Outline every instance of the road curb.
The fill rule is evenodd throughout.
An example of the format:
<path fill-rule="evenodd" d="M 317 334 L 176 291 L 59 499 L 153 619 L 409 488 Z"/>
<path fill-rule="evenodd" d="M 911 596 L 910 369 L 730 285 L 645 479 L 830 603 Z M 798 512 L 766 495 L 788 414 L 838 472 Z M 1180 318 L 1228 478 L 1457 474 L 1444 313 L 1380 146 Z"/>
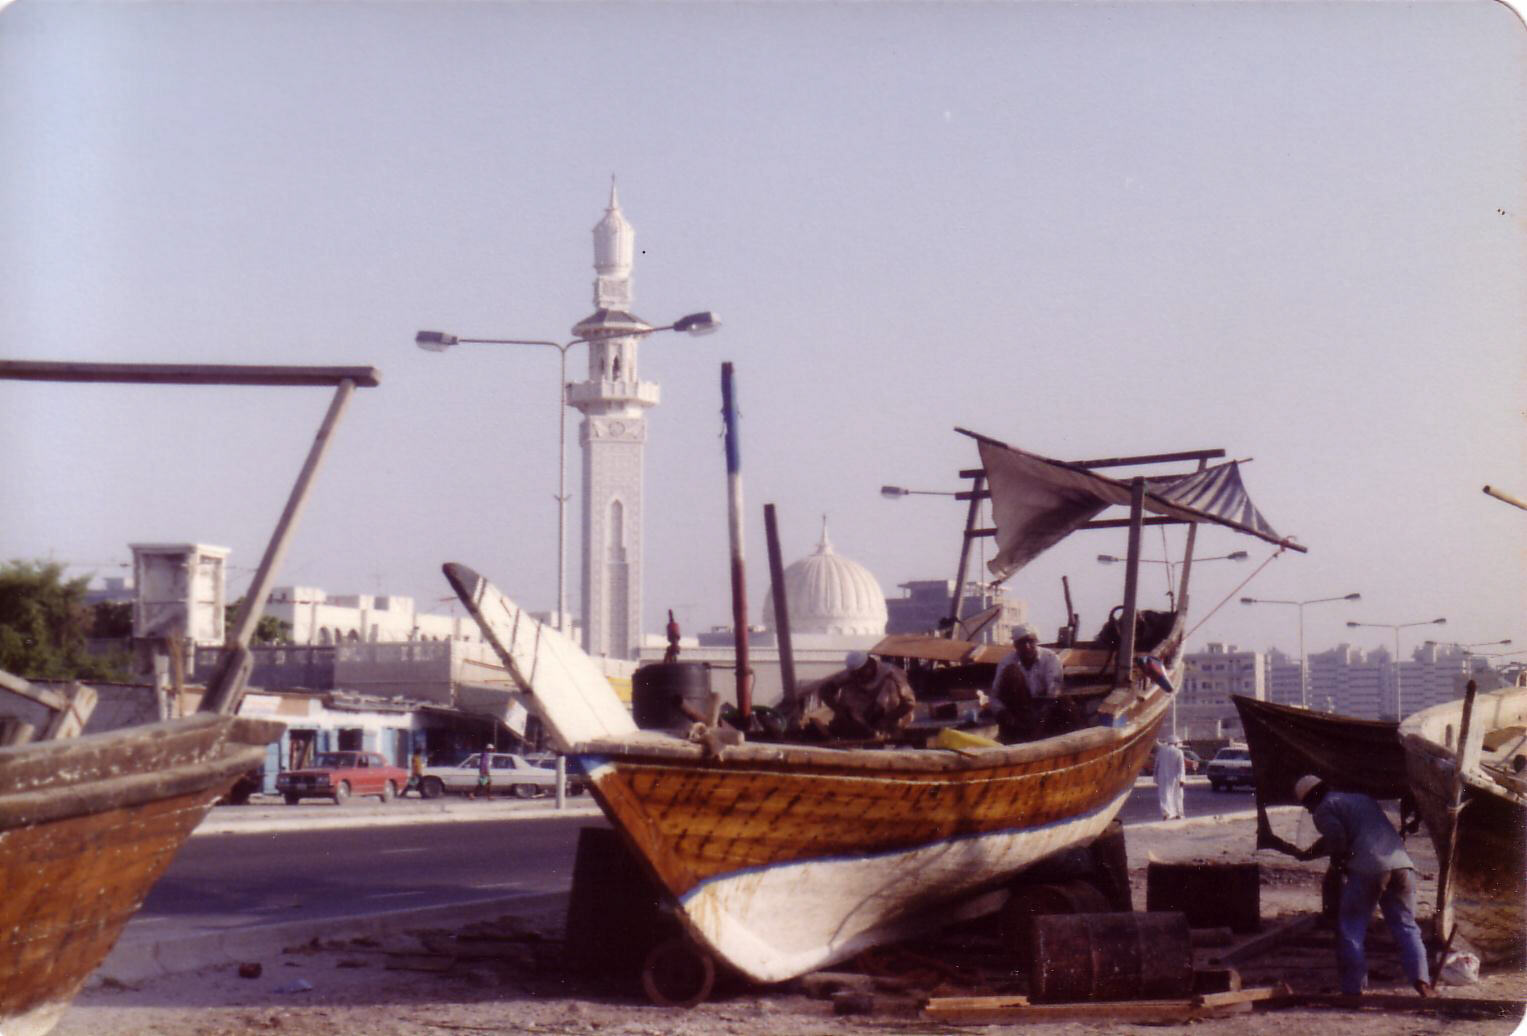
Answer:
<path fill-rule="evenodd" d="M 252 961 L 321 938 L 325 941 L 381 936 L 423 927 L 456 926 L 519 911 L 564 907 L 569 893 L 555 892 L 492 897 L 466 902 L 313 921 L 307 920 L 211 931 L 184 938 L 162 941 L 151 938 L 121 940 L 91 976 L 91 986 L 109 982 L 132 984 L 218 965 Z"/>
<path fill-rule="evenodd" d="M 332 813 L 321 806 L 272 807 L 272 812 L 264 812 L 265 806 L 219 807 L 210 812 L 192 833 L 192 837 L 218 834 L 265 833 L 301 830 L 327 830 L 358 827 L 379 827 L 427 824 L 602 816 L 602 811 L 590 797 L 580 797 L 579 801 L 559 810 L 551 803 L 544 805 L 516 803 L 448 802 L 429 810 L 361 809 L 350 807 L 331 807 Z M 232 810 L 254 810 L 258 812 L 240 814 L 225 812 Z"/>

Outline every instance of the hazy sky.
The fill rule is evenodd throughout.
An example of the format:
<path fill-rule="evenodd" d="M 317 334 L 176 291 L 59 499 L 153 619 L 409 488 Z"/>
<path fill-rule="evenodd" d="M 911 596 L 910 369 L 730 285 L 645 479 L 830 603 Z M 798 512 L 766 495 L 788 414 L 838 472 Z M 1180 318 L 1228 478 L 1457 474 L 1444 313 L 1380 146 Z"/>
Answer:
<path fill-rule="evenodd" d="M 882 483 L 951 491 L 976 454 L 957 424 L 1060 459 L 1216 447 L 1243 459 L 1246 484 L 1272 524 L 1311 548 L 1273 561 L 1238 591 L 1272 548 L 1218 529 L 1200 536 L 1200 554 L 1252 553 L 1197 569 L 1193 641 L 1295 649 L 1295 609 L 1242 607 L 1234 596 L 1308 599 L 1360 591 L 1364 602 L 1307 608 L 1308 647 L 1392 645 L 1391 632 L 1343 625 L 1448 618 L 1446 629 L 1405 630 L 1404 651 L 1425 638 L 1526 643 L 1527 515 L 1480 493 L 1486 482 L 1527 496 L 1527 139 L 1523 21 L 1499 2 L 977 4 L 19 3 L 0 11 L 0 356 L 37 359 L 376 365 L 384 384 L 356 393 L 278 583 L 414 595 L 426 609 L 445 610 L 441 561 L 468 562 L 532 608 L 554 605 L 557 361 L 551 349 L 475 347 L 430 355 L 411 344 L 419 327 L 481 337 L 563 338 L 591 309 L 591 236 L 614 173 L 636 234 L 635 311 L 655 325 L 709 307 L 726 326 L 708 339 L 661 335 L 642 345 L 641 374 L 662 386 L 647 446 L 646 627 L 673 607 L 688 633 L 730 618 L 718 366 L 737 365 L 753 615 L 768 584 L 761 505 L 777 504 L 787 562 L 811 551 L 826 513 L 836 549 L 873 570 L 890 597 L 904 580 L 953 577 L 965 505 L 937 497 L 880 498 Z M 328 401 L 327 390 L 121 388 L 0 383 L 0 558 L 52 557 L 109 576 L 134 542 L 199 541 L 233 547 L 234 591 L 244 589 Z M 1125 552 L 1121 530 L 1076 536 L 1011 581 L 1046 631 L 1063 618 L 1060 577 L 1067 574 L 1088 631 L 1120 597 L 1120 572 L 1094 557 Z M 576 608 L 578 507 L 573 498 L 568 578 Z M 577 494 L 576 422 L 569 421 L 569 484 Z M 1161 599 L 1161 566 L 1146 567 L 1147 602 Z"/>

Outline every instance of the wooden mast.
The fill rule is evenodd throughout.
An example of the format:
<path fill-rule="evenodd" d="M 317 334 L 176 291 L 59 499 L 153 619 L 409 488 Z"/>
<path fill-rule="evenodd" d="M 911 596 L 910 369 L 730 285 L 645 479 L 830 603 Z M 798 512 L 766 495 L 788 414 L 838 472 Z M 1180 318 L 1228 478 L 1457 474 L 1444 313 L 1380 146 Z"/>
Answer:
<path fill-rule="evenodd" d="M 783 696 L 782 703 L 788 711 L 793 710 L 796 697 L 796 686 L 792 642 L 783 564 L 780 546 L 775 505 L 771 503 L 764 506 L 765 527 L 771 580 L 773 591 L 773 605 L 780 664 Z"/>
<path fill-rule="evenodd" d="M 1136 476 L 1130 480 L 1131 496 L 1124 604 L 1120 622 L 1120 643 L 1116 686 L 1125 687 L 1132 685 L 1132 670 L 1136 638 L 1137 591 L 1144 495 L 1144 477 Z"/>

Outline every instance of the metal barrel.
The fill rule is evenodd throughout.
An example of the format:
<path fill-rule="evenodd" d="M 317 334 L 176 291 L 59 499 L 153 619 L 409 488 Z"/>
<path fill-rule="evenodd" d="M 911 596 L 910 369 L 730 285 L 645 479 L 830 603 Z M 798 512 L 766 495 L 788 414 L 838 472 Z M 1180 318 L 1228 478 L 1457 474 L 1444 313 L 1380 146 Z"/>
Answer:
<path fill-rule="evenodd" d="M 697 718 L 706 715 L 710 703 L 711 691 L 710 665 L 702 662 L 668 662 L 648 664 L 636 670 L 632 679 L 633 717 L 638 727 L 644 729 L 669 729 L 686 727 Z"/>
<path fill-rule="evenodd" d="M 1111 906 L 1106 895 L 1086 878 L 1078 878 L 1019 885 L 1014 888 L 999 912 L 998 921 L 1001 943 L 1019 967 L 1026 967 L 1032 962 L 1034 920 L 1044 915 L 1090 914 L 1108 911 Z"/>
<path fill-rule="evenodd" d="M 1039 916 L 1034 920 L 1029 995 L 1034 1002 L 1061 1002 L 1095 1000 L 1159 999 L 1191 996 L 1193 986 L 1192 951 L 1187 917 L 1180 913 L 1105 913 Z"/>

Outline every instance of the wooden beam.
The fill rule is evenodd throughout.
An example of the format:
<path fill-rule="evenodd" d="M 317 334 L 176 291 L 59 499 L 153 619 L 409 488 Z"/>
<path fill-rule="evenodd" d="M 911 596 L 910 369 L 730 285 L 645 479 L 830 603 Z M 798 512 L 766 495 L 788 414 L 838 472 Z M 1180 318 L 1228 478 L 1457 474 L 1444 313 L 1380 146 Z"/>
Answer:
<path fill-rule="evenodd" d="M 346 381 L 365 387 L 377 387 L 381 373 L 374 367 L 151 364 L 0 360 L 0 380 L 46 381 L 50 382 L 269 386 L 336 386 Z"/>
<path fill-rule="evenodd" d="M 1363 994 L 1356 997 L 1340 994 L 1293 993 L 1267 1001 L 1268 1007 L 1320 1006 L 1402 1013 L 1434 1013 L 1521 1019 L 1524 1015 L 1524 1004 L 1522 1000 L 1441 996 L 1423 997 L 1413 994 Z"/>
<path fill-rule="evenodd" d="M 1214 959 L 1214 963 L 1228 965 L 1240 963 L 1259 955 L 1315 926 L 1319 918 L 1319 914 L 1310 914 L 1293 918 L 1240 944 Z"/>
<path fill-rule="evenodd" d="M 43 740 L 67 739 L 80 736 L 98 701 L 98 693 L 92 688 L 75 681 L 67 696 L 67 706 L 53 715 L 43 734 Z"/>
<path fill-rule="evenodd" d="M 1177 462 L 1195 460 L 1200 461 L 1224 457 L 1227 452 L 1223 449 L 1206 449 L 1172 453 L 1077 461 L 1069 462 L 1077 467 L 1094 468 Z"/>
<path fill-rule="evenodd" d="M 1112 528 L 1127 528 L 1132 524 L 1128 518 L 1091 521 L 1077 527 L 1083 529 Z M 1141 521 L 1141 526 L 1158 525 L 1193 524 L 1180 519 L 1159 516 L 1143 517 Z"/>
<path fill-rule="evenodd" d="M 1200 1003 L 1201 998 L 1181 999 L 1084 1002 L 1061 1004 L 1032 1004 L 1023 996 L 993 996 L 989 997 L 950 997 L 930 999 L 923 1011 L 924 1018 L 954 1024 L 1017 1024 L 1077 1020 L 1089 1020 L 1119 1022 L 1182 1022 L 1251 1012 L 1254 1004 L 1247 999 L 1211 1006 Z"/>
<path fill-rule="evenodd" d="M 33 686 L 25 679 L 0 669 L 0 687 L 55 712 L 59 712 L 68 708 L 68 700 L 62 695 L 47 689 Z"/>

